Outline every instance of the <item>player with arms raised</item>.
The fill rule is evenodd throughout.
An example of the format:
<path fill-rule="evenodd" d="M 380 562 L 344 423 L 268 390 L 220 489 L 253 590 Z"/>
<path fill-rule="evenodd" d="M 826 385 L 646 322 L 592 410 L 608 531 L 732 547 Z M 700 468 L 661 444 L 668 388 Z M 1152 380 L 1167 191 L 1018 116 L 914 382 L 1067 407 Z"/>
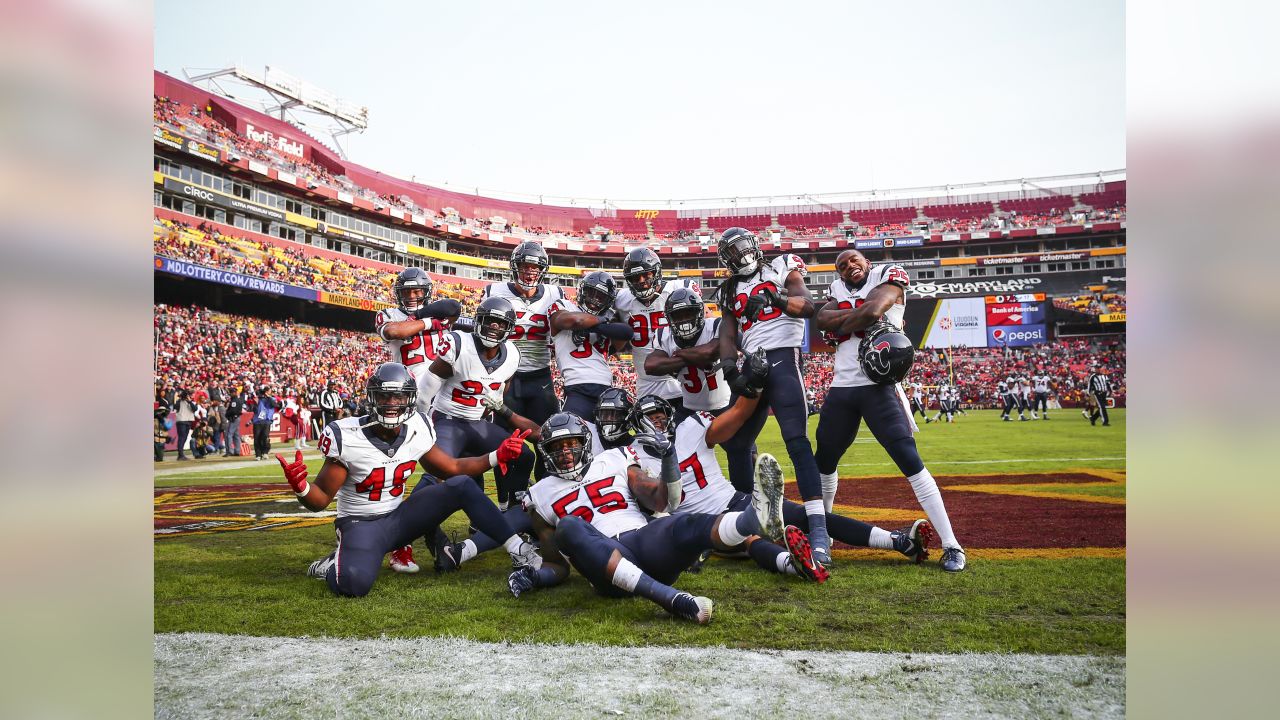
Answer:
<path fill-rule="evenodd" d="M 912 433 L 916 429 L 899 384 L 909 370 L 913 347 L 901 332 L 909 276 L 900 265 L 873 265 L 857 250 L 847 250 L 838 256 L 836 266 L 838 277 L 829 288 L 829 300 L 818 313 L 814 324 L 819 330 L 832 332 L 838 342 L 833 382 L 821 412 L 816 434 L 818 467 L 822 473 L 822 502 L 830 509 L 838 484 L 838 464 L 855 439 L 862 420 L 907 478 L 917 498 L 941 540 L 943 548 L 941 567 L 955 573 L 965 568 L 965 555 L 954 535 L 938 486 L 920 457 Z M 905 364 L 896 364 L 896 358 L 905 358 Z"/>
<path fill-rule="evenodd" d="M 335 498 L 339 501 L 335 523 L 338 547 L 331 555 L 311 563 L 307 575 L 325 580 L 335 594 L 354 597 L 366 596 L 376 580 L 383 555 L 423 534 L 460 509 L 476 526 L 496 537 L 505 538 L 504 545 L 519 566 L 542 564 L 530 544 L 521 541 L 491 501 L 468 477 L 514 460 L 520 453 L 526 431 L 517 432 L 486 457 L 455 458 L 436 446 L 436 433 L 428 418 L 415 410 L 417 382 L 401 363 L 385 363 L 377 367 L 365 384 L 370 415 L 336 420 L 326 426 L 317 445 L 326 459 L 313 484 L 308 482 L 306 465 L 299 450 L 292 464 L 277 456 L 288 482 L 303 506 L 312 511 L 324 510 Z M 438 476 L 450 478 L 442 483 L 419 487 L 404 501 L 404 483 L 419 465 Z"/>

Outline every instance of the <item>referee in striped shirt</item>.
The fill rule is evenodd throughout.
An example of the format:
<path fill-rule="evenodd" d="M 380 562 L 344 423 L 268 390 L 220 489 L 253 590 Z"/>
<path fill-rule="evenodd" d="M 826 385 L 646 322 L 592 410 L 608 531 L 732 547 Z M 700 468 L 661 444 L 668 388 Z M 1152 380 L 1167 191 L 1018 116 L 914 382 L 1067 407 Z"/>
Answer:
<path fill-rule="evenodd" d="M 1091 394 L 1094 399 L 1094 406 L 1087 415 L 1091 425 L 1096 425 L 1099 415 L 1103 421 L 1102 426 L 1109 426 L 1109 417 L 1107 411 L 1107 399 L 1111 393 L 1110 381 L 1107 375 L 1103 372 L 1098 363 L 1094 362 L 1091 367 L 1091 371 L 1086 382 L 1086 391 Z"/>

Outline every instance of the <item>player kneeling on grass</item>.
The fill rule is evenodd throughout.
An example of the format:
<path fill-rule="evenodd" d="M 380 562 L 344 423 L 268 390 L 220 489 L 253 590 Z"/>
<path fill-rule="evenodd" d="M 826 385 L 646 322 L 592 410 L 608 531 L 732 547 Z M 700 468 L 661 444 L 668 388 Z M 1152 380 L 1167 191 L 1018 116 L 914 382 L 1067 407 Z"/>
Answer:
<path fill-rule="evenodd" d="M 735 490 L 723 474 L 713 450 L 714 446 L 736 432 L 751 414 L 758 400 L 759 392 L 738 397 L 734 405 L 718 416 L 699 412 L 689 416 L 673 429 L 684 493 L 677 512 L 717 512 L 746 509 L 752 498 Z M 829 576 L 828 568 L 813 560 L 807 537 L 808 515 L 804 505 L 781 499 L 784 528 L 780 533 L 789 551 L 777 555 L 778 548 L 768 543 L 754 543 L 745 550 L 762 568 L 779 572 L 793 572 L 821 583 Z M 927 545 L 934 532 L 926 519 L 917 520 L 910 527 L 890 532 L 857 520 L 827 512 L 826 521 L 831 538 L 853 546 L 896 550 L 918 563 L 928 557 Z M 655 396 L 645 396 L 636 401 L 637 427 L 649 426 L 660 432 L 670 432 L 671 408 Z M 777 486 L 782 487 L 781 469 L 776 464 L 757 461 L 756 473 L 778 473 Z M 647 459 L 641 454 L 642 463 L 649 470 Z M 771 530 L 766 527 L 762 533 L 770 536 Z M 748 385 L 748 393 L 752 391 L 754 379 Z"/>
<path fill-rule="evenodd" d="M 601 594 L 612 597 L 643 596 L 675 615 L 704 624 L 711 619 L 713 601 L 677 590 L 669 585 L 706 549 L 730 550 L 761 530 L 758 513 L 767 515 L 767 494 L 781 498 L 781 486 L 767 493 L 758 489 L 751 510 L 719 514 L 679 513 L 648 521 L 638 503 L 658 513 L 677 510 L 682 487 L 674 446 L 664 434 L 641 433 L 636 440 L 661 458 L 661 476 L 657 480 L 641 469 L 639 456 L 631 446 L 608 450 L 593 458 L 587 424 L 571 413 L 556 413 L 543 425 L 541 443 L 550 474 L 531 488 L 526 504 L 547 559 L 539 569 L 528 566 L 517 569 L 509 577 L 510 590 L 517 597 L 534 589 L 556 585 L 566 580 L 570 569 L 561 559 L 561 553 Z"/>
<path fill-rule="evenodd" d="M 292 464 L 277 454 L 287 480 L 303 506 L 313 511 L 323 510 L 337 497 L 337 548 L 331 555 L 311 563 L 307 575 L 326 580 L 331 591 L 342 596 L 364 597 L 374 585 L 385 553 L 403 546 L 461 509 L 476 527 L 496 538 L 506 538 L 504 545 L 518 565 L 537 567 L 542 563 L 532 546 L 516 535 L 492 501 L 469 479 L 494 467 L 502 467 L 519 457 L 527 431 L 517 431 L 487 457 L 454 458 L 435 446 L 436 436 L 430 419 L 415 410 L 417 383 L 403 364 L 385 362 L 374 371 L 365 385 L 370 415 L 332 421 L 325 428 L 318 445 L 326 459 L 313 485 L 307 481 L 307 469 L 300 450 Z M 450 478 L 440 484 L 419 485 L 406 501 L 403 497 L 405 482 L 419 464 L 436 476 Z"/>

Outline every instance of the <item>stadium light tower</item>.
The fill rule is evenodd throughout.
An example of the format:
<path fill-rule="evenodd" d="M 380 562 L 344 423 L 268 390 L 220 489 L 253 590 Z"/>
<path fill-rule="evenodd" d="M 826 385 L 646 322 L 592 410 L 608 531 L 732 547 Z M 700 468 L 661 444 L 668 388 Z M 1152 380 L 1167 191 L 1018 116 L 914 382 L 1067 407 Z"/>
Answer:
<path fill-rule="evenodd" d="M 368 127 L 368 108 L 342 99 L 331 93 L 279 69 L 267 65 L 260 74 L 238 65 L 192 74 L 205 68 L 184 68 L 183 72 L 190 82 L 242 104 L 254 106 L 259 110 L 298 127 L 314 137 L 313 129 L 332 138 L 332 149 L 344 159 L 348 158 L 344 142 L 346 136 L 354 132 L 362 132 Z M 240 95 L 232 94 L 222 84 L 232 82 L 246 91 Z"/>

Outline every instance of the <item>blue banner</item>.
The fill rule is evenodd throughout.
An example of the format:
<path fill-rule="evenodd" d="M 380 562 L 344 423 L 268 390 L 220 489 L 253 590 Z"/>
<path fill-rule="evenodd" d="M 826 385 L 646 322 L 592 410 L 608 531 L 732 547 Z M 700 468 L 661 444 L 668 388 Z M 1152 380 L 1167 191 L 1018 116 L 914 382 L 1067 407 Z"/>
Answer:
<path fill-rule="evenodd" d="M 1024 346 L 1048 342 L 1046 325 L 1042 324 L 1035 325 L 1001 326 L 987 328 L 988 347 Z"/>
<path fill-rule="evenodd" d="M 212 268 L 157 255 L 153 257 L 155 271 L 256 291 L 313 301 L 319 298 L 316 290 L 294 286 L 275 281 Z"/>

